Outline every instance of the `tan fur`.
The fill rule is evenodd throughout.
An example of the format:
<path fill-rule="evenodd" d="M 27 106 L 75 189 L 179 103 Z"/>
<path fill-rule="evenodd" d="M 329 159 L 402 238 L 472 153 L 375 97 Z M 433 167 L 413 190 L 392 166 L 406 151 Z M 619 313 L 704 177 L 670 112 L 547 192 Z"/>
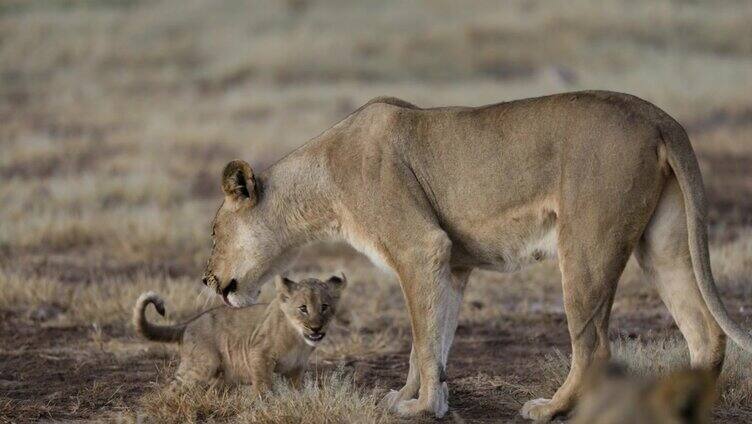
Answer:
<path fill-rule="evenodd" d="M 448 107 L 423 109 L 394 98 L 375 99 L 257 176 L 244 161 L 231 161 L 224 173 L 225 199 L 214 220 L 214 248 L 206 270 L 205 282 L 233 306 L 252 304 L 265 281 L 288 263 L 296 247 L 313 240 L 345 240 L 399 277 L 411 318 L 413 346 L 406 386 L 388 394 L 384 401 L 404 416 L 427 412 L 442 417 L 448 409 L 447 362 L 467 278 L 474 267 L 510 272 L 547 258 L 558 258 L 562 276 L 564 304 L 572 343 L 572 363 L 569 376 L 553 398 L 530 401 L 521 409 L 524 417 L 544 421 L 571 410 L 581 389 L 584 372 L 594 360 L 609 358 L 608 323 L 616 284 L 633 250 L 647 275 L 653 280 L 687 340 L 693 366 L 721 369 L 726 333 L 748 350 L 752 347 L 750 335 L 730 319 L 719 298 L 709 266 L 705 217 L 707 208 L 699 169 L 684 128 L 659 108 L 632 95 L 590 90 L 476 107 Z"/>
<path fill-rule="evenodd" d="M 153 293 L 141 295 L 134 309 L 134 322 L 139 333 L 150 340 L 170 342 L 181 342 L 179 367 L 176 374 L 175 382 L 182 385 L 209 383 L 221 376 L 224 382 L 251 384 L 255 394 L 262 394 L 271 388 L 273 372 L 289 377 L 295 388 L 299 386 L 310 355 L 325 334 L 325 330 L 336 312 L 338 302 L 346 281 L 338 277 L 333 277 L 325 282 L 315 279 L 307 279 L 297 283 L 287 279 L 277 278 L 277 297 L 266 308 L 252 307 L 243 309 L 219 308 L 200 315 L 188 323 L 172 326 L 159 326 L 149 323 L 144 316 L 145 307 L 150 303 L 154 304 L 160 314 L 165 314 L 162 300 Z"/>
<path fill-rule="evenodd" d="M 656 379 L 644 379 L 628 376 L 624 370 L 613 365 L 606 367 L 597 367 L 586 381 L 587 388 L 576 410 L 572 424 L 700 424 L 709 423 L 712 409 L 717 397 L 715 386 L 715 378 L 711 370 L 680 370 Z"/>

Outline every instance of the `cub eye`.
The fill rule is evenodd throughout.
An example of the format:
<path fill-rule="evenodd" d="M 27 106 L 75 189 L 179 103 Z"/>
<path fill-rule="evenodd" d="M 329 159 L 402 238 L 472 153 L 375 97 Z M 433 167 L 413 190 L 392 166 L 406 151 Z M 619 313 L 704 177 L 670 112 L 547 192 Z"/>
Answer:
<path fill-rule="evenodd" d="M 322 312 L 325 312 L 329 307 L 329 305 L 327 304 L 322 304 L 321 309 Z"/>
<path fill-rule="evenodd" d="M 306 314 L 308 313 L 307 306 L 305 305 L 303 305 L 299 307 L 299 311 L 304 314 Z"/>

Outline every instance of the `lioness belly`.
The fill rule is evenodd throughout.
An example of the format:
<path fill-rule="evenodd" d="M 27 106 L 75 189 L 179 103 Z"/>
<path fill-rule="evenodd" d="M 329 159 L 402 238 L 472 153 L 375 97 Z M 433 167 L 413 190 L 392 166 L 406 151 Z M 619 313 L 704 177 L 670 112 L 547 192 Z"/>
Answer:
<path fill-rule="evenodd" d="M 523 213 L 510 213 L 505 216 L 496 217 L 480 224 L 476 223 L 463 231 L 455 232 L 456 255 L 453 259 L 454 265 L 475 267 L 502 272 L 515 272 L 531 264 L 557 257 L 556 213 L 548 208 L 537 208 Z"/>

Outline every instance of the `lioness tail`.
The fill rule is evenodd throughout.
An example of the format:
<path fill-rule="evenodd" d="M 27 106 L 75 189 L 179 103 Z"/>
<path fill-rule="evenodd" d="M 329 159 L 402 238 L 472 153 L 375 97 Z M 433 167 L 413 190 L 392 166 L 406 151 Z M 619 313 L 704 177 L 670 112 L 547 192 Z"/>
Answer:
<path fill-rule="evenodd" d="M 707 222 L 707 201 L 705 197 L 704 188 L 698 163 L 693 153 L 687 134 L 679 124 L 675 122 L 658 128 L 666 146 L 667 160 L 675 175 L 683 194 L 687 221 L 689 247 L 692 265 L 699 289 L 711 313 L 723 331 L 738 345 L 747 352 L 752 352 L 752 336 L 729 316 L 728 312 L 721 299 L 711 271 L 708 247 Z"/>
<path fill-rule="evenodd" d="M 186 323 L 182 324 L 167 326 L 151 324 L 145 317 L 145 309 L 149 304 L 153 304 L 158 313 L 163 316 L 165 313 L 164 302 L 155 292 L 146 292 L 141 295 L 134 306 L 133 313 L 133 323 L 138 334 L 149 340 L 167 342 L 180 342 L 186 327 Z"/>

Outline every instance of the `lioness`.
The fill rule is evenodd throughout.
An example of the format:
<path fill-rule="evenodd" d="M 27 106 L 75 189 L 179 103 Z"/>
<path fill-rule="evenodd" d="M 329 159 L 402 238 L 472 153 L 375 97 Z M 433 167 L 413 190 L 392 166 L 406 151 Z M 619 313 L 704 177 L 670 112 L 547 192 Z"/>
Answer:
<path fill-rule="evenodd" d="M 270 391 L 274 371 L 290 378 L 293 387 L 299 387 L 310 355 L 325 336 L 327 327 L 335 313 L 341 293 L 346 284 L 346 280 L 335 276 L 324 282 L 313 278 L 295 282 L 286 278 L 278 278 L 276 283 L 277 297 L 265 308 L 251 308 L 236 310 L 224 307 L 212 310 L 184 324 L 172 326 L 161 326 L 152 324 L 145 318 L 145 308 L 151 303 L 162 316 L 165 312 L 163 300 L 153 292 L 143 293 L 133 309 L 133 322 L 138 333 L 149 340 L 168 342 L 182 342 L 180 350 L 181 359 L 175 378 L 176 383 L 187 385 L 210 382 L 221 375 L 226 382 L 250 384 L 255 395 Z"/>
<path fill-rule="evenodd" d="M 582 377 L 592 360 L 609 358 L 608 321 L 618 280 L 632 252 L 655 285 L 687 341 L 693 366 L 719 370 L 724 359 L 725 333 L 747 350 L 752 350 L 752 337 L 730 318 L 717 293 L 711 271 L 707 244 L 706 201 L 699 168 L 688 138 L 682 126 L 657 107 L 632 95 L 589 90 L 476 107 L 444 107 L 423 109 L 394 98 L 376 98 L 258 175 L 244 160 L 231 161 L 223 170 L 222 185 L 225 197 L 213 221 L 213 248 L 203 279 L 227 304 L 238 307 L 254 303 L 262 284 L 289 261 L 296 247 L 316 239 L 344 240 L 399 277 L 411 319 L 413 343 L 406 386 L 387 395 L 385 401 L 403 416 L 426 412 L 442 417 L 449 409 L 446 365 L 468 276 L 474 267 L 508 272 L 557 255 L 562 276 L 563 298 L 572 345 L 572 364 L 567 379 L 552 398 L 528 401 L 520 413 L 529 419 L 546 420 L 571 410 L 581 389 Z"/>
<path fill-rule="evenodd" d="M 576 409 L 572 424 L 702 424 L 710 422 L 711 411 L 717 397 L 715 385 L 715 377 L 711 370 L 679 370 L 658 378 L 642 379 L 628 375 L 625 370 L 617 365 L 611 365 L 596 368 L 588 379 L 586 391 Z"/>

